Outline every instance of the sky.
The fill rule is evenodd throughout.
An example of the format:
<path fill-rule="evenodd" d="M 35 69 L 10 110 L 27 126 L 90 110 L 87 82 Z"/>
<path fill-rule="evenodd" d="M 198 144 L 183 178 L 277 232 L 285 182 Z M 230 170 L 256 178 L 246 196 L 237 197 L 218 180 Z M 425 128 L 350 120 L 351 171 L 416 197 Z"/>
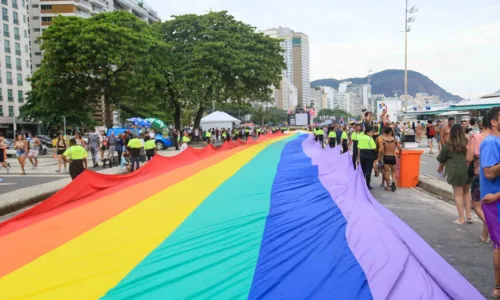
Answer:
<path fill-rule="evenodd" d="M 326 78 L 334 78 L 365 77 L 370 69 L 376 72 L 388 69 L 404 69 L 404 38 L 405 0 L 234 0 L 146 0 L 159 14 L 162 20 L 170 19 L 172 15 L 178 15 L 190 13 L 203 14 L 211 9 L 215 11 L 226 10 L 238 19 L 261 30 L 282 26 L 308 35 L 310 42 L 310 68 L 311 80 Z M 447 91 L 465 98 L 476 98 L 500 89 L 500 0 L 409 0 L 410 5 L 415 4 L 419 9 L 416 15 L 416 19 L 408 38 L 408 68 L 424 74 Z"/>

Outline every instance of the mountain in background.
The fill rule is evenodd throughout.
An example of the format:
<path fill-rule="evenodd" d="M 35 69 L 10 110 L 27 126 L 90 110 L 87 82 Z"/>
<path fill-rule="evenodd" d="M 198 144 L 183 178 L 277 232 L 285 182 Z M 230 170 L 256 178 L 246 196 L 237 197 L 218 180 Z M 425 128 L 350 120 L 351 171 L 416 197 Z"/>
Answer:
<path fill-rule="evenodd" d="M 387 97 L 391 97 L 395 94 L 395 90 L 399 90 L 398 93 L 400 95 L 404 93 L 404 70 L 386 70 L 373 74 L 371 78 L 372 94 L 382 94 Z M 459 101 L 463 99 L 460 96 L 454 95 L 446 91 L 426 76 L 418 72 L 408 70 L 408 94 L 414 96 L 418 93 L 426 93 L 430 95 L 438 95 L 442 101 Z M 367 77 L 363 78 L 349 78 L 341 80 L 333 79 L 321 79 L 311 82 L 311 86 L 329 86 L 337 89 L 341 81 L 350 81 L 354 84 L 364 84 L 368 83 Z"/>

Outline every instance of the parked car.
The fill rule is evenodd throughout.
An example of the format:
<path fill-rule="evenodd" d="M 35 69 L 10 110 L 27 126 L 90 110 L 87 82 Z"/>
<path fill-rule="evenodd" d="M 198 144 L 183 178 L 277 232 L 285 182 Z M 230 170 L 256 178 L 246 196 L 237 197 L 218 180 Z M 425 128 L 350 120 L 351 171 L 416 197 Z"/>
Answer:
<path fill-rule="evenodd" d="M 155 138 L 155 142 L 157 150 L 165 150 L 173 146 L 173 142 L 168 138 L 164 137 L 161 133 L 156 133 Z M 132 135 L 138 136 L 141 132 L 141 130 L 136 128 L 110 128 L 112 129 L 108 129 L 107 133 L 108 137 L 113 131 L 116 137 L 117 135 L 125 133 L 128 129 Z"/>
<path fill-rule="evenodd" d="M 8 157 L 12 157 L 16 156 L 16 149 L 14 149 L 14 141 L 12 140 L 6 139 L 5 141 L 7 145 L 7 153 L 6 153 Z M 48 151 L 47 146 L 45 146 L 42 142 L 42 151 L 39 152 L 39 155 L 47 155 Z"/>
<path fill-rule="evenodd" d="M 38 135 L 37 137 L 39 138 L 42 144 L 48 147 L 52 147 L 52 140 L 49 136 L 43 135 Z"/>

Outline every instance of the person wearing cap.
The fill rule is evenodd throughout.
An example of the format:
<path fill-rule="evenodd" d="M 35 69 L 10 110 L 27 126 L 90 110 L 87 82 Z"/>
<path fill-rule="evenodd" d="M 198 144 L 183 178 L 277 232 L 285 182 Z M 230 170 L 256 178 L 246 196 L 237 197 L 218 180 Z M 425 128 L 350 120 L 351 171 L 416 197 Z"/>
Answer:
<path fill-rule="evenodd" d="M 73 180 L 83 172 L 87 167 L 87 153 L 85 149 L 81 146 L 76 144 L 78 143 L 76 141 L 73 137 L 69 142 L 70 147 L 61 155 L 64 161 L 69 163 L 69 173 L 72 179 Z"/>
<path fill-rule="evenodd" d="M 358 155 L 364 176 L 365 176 L 366 184 L 369 190 L 373 189 L 370 184 L 371 182 L 371 175 L 373 167 L 374 162 L 377 158 L 376 145 L 373 139 L 373 127 L 366 127 L 365 131 L 365 135 L 358 137 Z"/>

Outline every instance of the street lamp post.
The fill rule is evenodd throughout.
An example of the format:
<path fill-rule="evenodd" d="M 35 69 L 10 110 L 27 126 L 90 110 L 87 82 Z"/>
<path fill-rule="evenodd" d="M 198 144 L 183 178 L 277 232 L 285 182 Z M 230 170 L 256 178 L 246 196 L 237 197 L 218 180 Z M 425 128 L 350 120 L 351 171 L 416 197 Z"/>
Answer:
<path fill-rule="evenodd" d="M 412 5 L 409 9 L 408 6 L 408 0 L 406 0 L 405 13 L 405 62 L 404 85 L 404 90 L 405 94 L 404 99 L 404 103 L 405 111 L 407 110 L 408 104 L 408 69 L 407 65 L 408 59 L 408 34 L 411 30 L 411 26 L 410 24 L 415 22 L 416 19 L 414 15 L 418 12 L 418 9 L 416 5 Z"/>
<path fill-rule="evenodd" d="M 67 117 L 63 116 L 63 137 L 66 136 L 66 118 Z"/>

